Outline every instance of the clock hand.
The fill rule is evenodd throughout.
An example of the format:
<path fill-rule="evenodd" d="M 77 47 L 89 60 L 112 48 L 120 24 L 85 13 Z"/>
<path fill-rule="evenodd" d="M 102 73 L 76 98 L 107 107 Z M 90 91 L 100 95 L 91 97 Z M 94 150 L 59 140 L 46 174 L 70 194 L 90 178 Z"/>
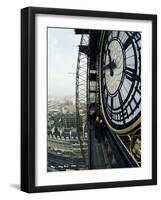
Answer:
<path fill-rule="evenodd" d="M 109 64 L 103 66 L 103 68 L 104 70 L 112 68 L 111 67 L 110 62 Z"/>
<path fill-rule="evenodd" d="M 113 69 L 117 67 L 115 61 L 113 60 L 110 64 L 111 68 Z"/>
<path fill-rule="evenodd" d="M 112 77 L 114 73 L 113 72 L 113 65 L 112 67 L 111 63 L 108 64 L 104 66 L 103 67 L 104 70 L 109 69 L 110 70 L 110 74 Z"/>
<path fill-rule="evenodd" d="M 110 75 L 113 76 L 114 74 L 113 69 L 116 68 L 116 64 L 114 60 L 111 59 L 111 54 L 110 56 L 111 51 L 109 48 L 108 52 L 109 60 L 109 64 L 108 64 L 104 66 L 103 67 L 104 70 L 109 69 L 110 69 Z"/>
<path fill-rule="evenodd" d="M 111 50 L 109 48 L 108 53 L 109 58 L 109 62 L 110 64 L 112 60 L 111 57 L 110 52 L 111 54 Z"/>
<path fill-rule="evenodd" d="M 114 74 L 113 70 L 114 69 L 110 68 L 110 75 L 113 76 Z"/>

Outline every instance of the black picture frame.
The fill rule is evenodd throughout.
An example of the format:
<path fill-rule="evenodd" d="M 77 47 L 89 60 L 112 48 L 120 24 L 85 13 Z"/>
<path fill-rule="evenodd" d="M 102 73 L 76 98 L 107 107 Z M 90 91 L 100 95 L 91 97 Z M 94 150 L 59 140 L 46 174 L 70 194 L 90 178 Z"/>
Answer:
<path fill-rule="evenodd" d="M 121 187 L 130 186 L 153 185 L 157 185 L 157 16 L 149 14 L 136 14 L 128 13 L 110 12 L 100 11 L 78 10 L 51 8 L 28 7 L 21 10 L 21 190 L 29 193 L 57 191 L 72 190 L 93 189 L 102 188 Z M 96 17 L 103 18 L 128 19 L 143 20 L 150 20 L 152 23 L 152 179 L 146 180 L 133 180 L 129 181 L 109 182 L 91 183 L 63 185 L 35 186 L 35 119 L 35 90 L 36 92 L 35 83 L 35 17 L 36 13 L 37 14 L 61 15 L 78 16 Z"/>

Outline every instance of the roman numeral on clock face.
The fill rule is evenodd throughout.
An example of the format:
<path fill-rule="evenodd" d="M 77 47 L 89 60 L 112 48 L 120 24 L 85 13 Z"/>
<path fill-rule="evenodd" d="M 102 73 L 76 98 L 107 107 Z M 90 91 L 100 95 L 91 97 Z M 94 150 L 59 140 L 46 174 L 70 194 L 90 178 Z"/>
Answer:
<path fill-rule="evenodd" d="M 138 72 L 136 70 L 128 67 L 125 67 L 125 72 L 124 70 L 126 78 L 131 81 L 137 80 L 138 82 L 140 79 L 140 78 L 136 73 Z"/>
<path fill-rule="evenodd" d="M 118 93 L 119 103 L 120 101 L 120 107 L 123 103 L 123 101 L 120 91 Z"/>
<path fill-rule="evenodd" d="M 113 110 L 113 97 L 111 97 L 111 110 Z"/>
<path fill-rule="evenodd" d="M 119 38 L 120 32 L 119 30 L 117 33 L 117 38 Z"/>
<path fill-rule="evenodd" d="M 112 115 L 113 105 L 113 97 L 111 97 L 111 111 L 110 116 L 111 114 L 111 118 L 112 120 L 113 113 Z"/>
<path fill-rule="evenodd" d="M 130 35 L 123 45 L 123 48 L 126 52 L 126 50 L 132 42 L 132 40 L 136 35 L 138 33 L 134 32 L 131 36 Z"/>

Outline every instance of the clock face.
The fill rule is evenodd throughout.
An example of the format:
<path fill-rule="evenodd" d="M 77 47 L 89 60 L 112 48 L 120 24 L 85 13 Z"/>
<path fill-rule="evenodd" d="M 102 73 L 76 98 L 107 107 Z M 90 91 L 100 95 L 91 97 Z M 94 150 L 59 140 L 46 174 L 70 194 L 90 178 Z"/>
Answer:
<path fill-rule="evenodd" d="M 101 94 L 101 98 L 102 102 L 103 112 L 108 123 L 112 129 L 117 131 L 122 130 L 129 130 L 140 123 L 141 105 L 141 34 L 138 32 L 114 31 L 104 31 L 102 37 L 100 55 L 100 76 Z"/>

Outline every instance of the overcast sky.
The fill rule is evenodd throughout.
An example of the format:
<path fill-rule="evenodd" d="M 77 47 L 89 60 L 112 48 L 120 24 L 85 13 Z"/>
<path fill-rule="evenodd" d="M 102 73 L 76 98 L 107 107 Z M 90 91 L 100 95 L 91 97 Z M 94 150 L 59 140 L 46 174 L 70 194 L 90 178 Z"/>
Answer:
<path fill-rule="evenodd" d="M 67 96 L 71 96 L 75 95 L 75 86 L 76 74 L 75 76 L 76 71 L 78 52 L 78 46 L 80 42 L 80 35 L 76 35 L 74 32 L 74 29 L 52 28 L 48 28 L 48 94 L 49 98 L 55 97 L 56 96 L 60 97 Z M 68 74 L 70 73 L 75 73 L 73 74 Z"/>

